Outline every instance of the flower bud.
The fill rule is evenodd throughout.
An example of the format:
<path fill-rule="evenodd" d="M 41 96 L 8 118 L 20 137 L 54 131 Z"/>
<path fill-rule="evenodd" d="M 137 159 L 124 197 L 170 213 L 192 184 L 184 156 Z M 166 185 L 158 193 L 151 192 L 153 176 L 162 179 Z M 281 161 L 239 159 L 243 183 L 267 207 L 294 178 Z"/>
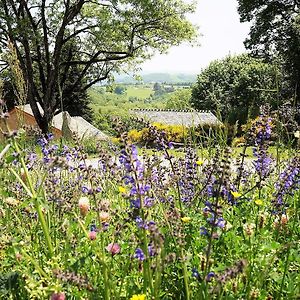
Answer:
<path fill-rule="evenodd" d="M 51 300 L 65 300 L 66 298 L 65 293 L 61 292 L 57 293 L 53 293 L 51 296 Z"/>
<path fill-rule="evenodd" d="M 89 235 L 89 239 L 91 240 L 95 240 L 97 236 L 97 233 L 94 231 L 90 231 L 88 235 Z"/>
<path fill-rule="evenodd" d="M 106 250 L 112 254 L 112 256 L 116 255 L 116 254 L 120 253 L 121 247 L 120 249 L 120 245 L 116 243 L 110 243 L 106 248 Z"/>
<path fill-rule="evenodd" d="M 110 217 L 109 213 L 107 212 L 101 211 L 99 214 L 99 218 L 101 223 L 107 223 L 109 221 Z"/>
<path fill-rule="evenodd" d="M 90 208 L 89 199 L 86 197 L 81 197 L 79 200 L 78 204 L 80 209 L 80 212 L 82 216 L 86 216 L 86 215 Z"/>

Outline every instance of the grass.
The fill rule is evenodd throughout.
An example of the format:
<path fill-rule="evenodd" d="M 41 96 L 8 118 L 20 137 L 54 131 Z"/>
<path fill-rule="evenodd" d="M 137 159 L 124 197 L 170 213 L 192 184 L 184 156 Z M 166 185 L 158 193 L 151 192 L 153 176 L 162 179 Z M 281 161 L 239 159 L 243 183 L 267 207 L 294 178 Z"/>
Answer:
<path fill-rule="evenodd" d="M 154 92 L 152 88 L 141 86 L 128 86 L 128 87 L 126 91 L 126 96 L 128 101 L 129 97 L 136 97 L 140 99 L 145 99 L 150 97 Z"/>

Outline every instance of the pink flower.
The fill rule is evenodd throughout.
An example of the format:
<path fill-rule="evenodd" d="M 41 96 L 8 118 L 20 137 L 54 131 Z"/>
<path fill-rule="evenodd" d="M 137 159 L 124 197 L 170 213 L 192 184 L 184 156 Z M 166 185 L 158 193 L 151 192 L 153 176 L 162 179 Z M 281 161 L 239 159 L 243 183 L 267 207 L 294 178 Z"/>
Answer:
<path fill-rule="evenodd" d="M 53 293 L 51 296 L 51 300 L 64 300 L 66 299 L 65 294 L 66 293 L 60 292 L 58 293 Z"/>
<path fill-rule="evenodd" d="M 88 235 L 89 235 L 89 239 L 91 240 L 95 240 L 97 236 L 97 233 L 94 231 L 90 231 Z"/>
<path fill-rule="evenodd" d="M 119 254 L 121 249 L 119 244 L 115 243 L 110 243 L 106 248 L 106 250 L 112 254 L 112 256 L 117 255 L 115 254 Z"/>

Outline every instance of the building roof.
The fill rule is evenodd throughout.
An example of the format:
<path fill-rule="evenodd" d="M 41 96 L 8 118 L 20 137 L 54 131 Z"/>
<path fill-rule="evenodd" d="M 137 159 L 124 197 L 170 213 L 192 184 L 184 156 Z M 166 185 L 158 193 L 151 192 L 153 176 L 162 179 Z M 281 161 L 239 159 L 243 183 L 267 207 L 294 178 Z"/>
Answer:
<path fill-rule="evenodd" d="M 149 109 L 135 109 L 130 111 L 138 117 L 142 118 L 149 121 L 153 123 L 155 122 L 168 125 L 182 125 L 188 127 L 194 127 L 208 125 L 220 125 L 222 124 L 217 118 L 214 114 L 209 111 L 184 110 L 171 110 Z"/>
<path fill-rule="evenodd" d="M 61 112 L 53 117 L 51 125 L 55 128 L 63 132 L 67 129 L 70 133 L 76 135 L 79 139 L 86 138 L 94 138 L 98 140 L 108 140 L 109 137 L 87 121 L 79 116 L 70 116 L 68 112 L 64 111 L 65 112 Z M 33 116 L 32 110 L 29 104 L 22 106 L 17 106 L 16 108 L 23 111 L 32 116 Z M 43 114 L 43 109 L 38 102 L 39 111 Z"/>

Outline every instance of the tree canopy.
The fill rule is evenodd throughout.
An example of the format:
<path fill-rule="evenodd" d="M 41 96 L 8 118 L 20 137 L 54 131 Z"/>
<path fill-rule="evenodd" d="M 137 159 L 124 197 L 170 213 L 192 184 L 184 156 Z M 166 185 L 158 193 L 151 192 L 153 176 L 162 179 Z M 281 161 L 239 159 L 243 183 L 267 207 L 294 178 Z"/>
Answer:
<path fill-rule="evenodd" d="M 282 60 L 285 72 L 289 81 L 289 94 L 292 95 L 296 94 L 299 102 L 300 94 L 300 0 L 279 0 L 275 1 L 263 0 L 238 0 L 238 9 L 240 16 L 241 22 L 252 22 L 249 37 L 245 40 L 245 45 L 251 52 L 255 56 L 263 57 L 272 61 L 274 57 L 278 57 Z"/>
<path fill-rule="evenodd" d="M 266 63 L 259 59 L 252 58 L 246 54 L 235 56 L 229 56 L 222 60 L 218 60 L 214 61 L 198 75 L 197 81 L 192 90 L 191 104 L 194 108 L 202 110 L 211 110 L 230 123 L 234 123 L 238 121 L 242 124 L 246 122 L 247 118 L 256 116 L 259 110 L 259 106 L 267 102 L 276 106 L 276 80 L 280 81 L 278 70 L 272 65 Z"/>
<path fill-rule="evenodd" d="M 16 50 L 24 78 L 27 84 L 27 100 L 31 106 L 38 124 L 44 133 L 48 131 L 48 125 L 52 118 L 61 108 L 61 101 L 69 91 L 79 86 L 79 83 L 83 83 L 81 90 L 85 90 L 97 82 L 107 79 L 112 71 L 118 72 L 123 68 L 136 64 L 150 57 L 156 51 L 165 52 L 171 45 L 177 45 L 183 41 L 191 41 L 196 35 L 196 30 L 186 18 L 186 14 L 193 11 L 194 7 L 179 0 L 101 0 L 97 1 L 89 0 L 39 0 L 0 0 L 0 50 L 3 68 L 7 68 L 7 62 L 4 55 L 10 41 Z M 78 68 L 76 79 L 66 83 L 74 71 L 74 67 Z M 44 115 L 38 110 L 37 101 L 42 105 Z"/>

